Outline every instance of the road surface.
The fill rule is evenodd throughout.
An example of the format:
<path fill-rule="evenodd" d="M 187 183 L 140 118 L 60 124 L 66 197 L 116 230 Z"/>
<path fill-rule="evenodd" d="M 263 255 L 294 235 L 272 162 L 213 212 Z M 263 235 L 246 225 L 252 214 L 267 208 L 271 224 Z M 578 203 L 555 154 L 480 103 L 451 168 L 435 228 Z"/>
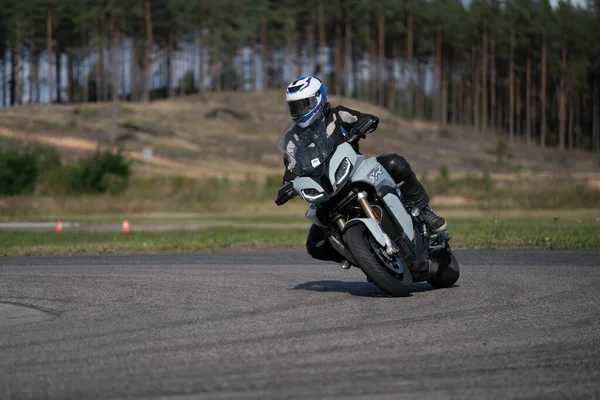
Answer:
<path fill-rule="evenodd" d="M 462 275 L 455 288 L 434 291 L 428 284 L 415 284 L 415 292 L 408 298 L 383 298 L 355 267 L 346 272 L 333 264 L 317 262 L 299 253 L 198 254 L 194 255 L 0 258 L 0 399 L 281 399 L 544 398 L 600 399 L 600 251 L 458 251 Z"/>

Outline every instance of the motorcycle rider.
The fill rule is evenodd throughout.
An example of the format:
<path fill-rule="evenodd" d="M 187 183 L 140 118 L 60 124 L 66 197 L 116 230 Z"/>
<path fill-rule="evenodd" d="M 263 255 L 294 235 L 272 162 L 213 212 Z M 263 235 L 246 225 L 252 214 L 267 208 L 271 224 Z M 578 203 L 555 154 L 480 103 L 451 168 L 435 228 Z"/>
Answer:
<path fill-rule="evenodd" d="M 326 132 L 338 145 L 348 140 L 353 127 L 358 126 L 367 119 L 371 119 L 375 122 L 369 127 L 367 132 L 356 132 L 352 133 L 365 136 L 376 129 L 380 119 L 373 115 L 364 113 L 339 105 L 332 107 L 327 100 L 324 86 L 321 80 L 312 76 L 297 79 L 290 83 L 286 90 L 286 99 L 292 121 L 300 128 L 304 128 L 321 118 L 325 118 Z M 378 162 L 387 170 L 396 183 L 404 182 L 400 189 L 406 203 L 421 210 L 420 216 L 423 223 L 433 232 L 440 232 L 446 229 L 447 223 L 443 218 L 435 214 L 429 204 L 429 197 L 424 188 L 418 180 L 410 165 L 405 158 L 397 154 L 385 154 L 377 157 Z M 341 262 L 342 258 L 333 248 L 325 236 L 325 232 L 319 227 L 313 224 L 309 231 L 306 244 L 308 253 L 314 258 L 319 260 Z M 285 172 L 283 178 L 283 185 L 293 180 L 296 176 L 292 171 L 293 167 L 288 160 L 284 157 Z M 353 143 L 354 149 L 358 152 L 358 141 Z"/>

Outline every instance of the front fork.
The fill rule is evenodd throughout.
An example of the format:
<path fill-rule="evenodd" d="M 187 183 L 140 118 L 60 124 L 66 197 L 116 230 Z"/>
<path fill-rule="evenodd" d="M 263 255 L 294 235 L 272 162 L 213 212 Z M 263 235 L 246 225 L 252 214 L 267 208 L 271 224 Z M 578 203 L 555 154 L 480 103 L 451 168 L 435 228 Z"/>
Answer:
<path fill-rule="evenodd" d="M 369 218 L 376 219 L 379 223 L 379 218 L 375 214 L 372 207 L 367 199 L 367 195 L 364 191 L 357 194 L 358 202 L 366 216 Z M 343 231 L 345 227 L 347 222 L 343 216 L 339 215 L 335 221 L 340 231 Z"/>
<path fill-rule="evenodd" d="M 382 230 L 384 237 L 386 245 L 385 246 L 385 251 L 389 257 L 393 257 L 398 254 L 398 250 L 389 237 L 383 230 L 381 227 L 381 217 L 376 214 L 373 208 L 367 198 L 367 194 L 363 191 L 357 194 L 358 202 L 366 216 L 371 219 L 374 219 Z M 341 215 L 336 219 L 336 223 L 341 232 L 343 231 L 346 225 L 346 221 Z"/>

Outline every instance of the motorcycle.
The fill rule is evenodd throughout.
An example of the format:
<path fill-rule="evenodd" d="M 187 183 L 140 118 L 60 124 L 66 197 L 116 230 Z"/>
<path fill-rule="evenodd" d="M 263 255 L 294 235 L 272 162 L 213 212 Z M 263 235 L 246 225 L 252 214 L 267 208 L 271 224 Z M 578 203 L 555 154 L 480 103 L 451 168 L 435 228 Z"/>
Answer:
<path fill-rule="evenodd" d="M 446 230 L 438 233 L 431 233 L 419 219 L 420 209 L 405 204 L 400 188 L 404 182 L 396 183 L 375 157 L 367 158 L 354 150 L 352 144 L 366 137 L 375 121 L 367 119 L 356 124 L 345 143 L 336 144 L 326 132 L 325 120 L 321 118 L 305 129 L 293 124 L 280 138 L 277 145 L 286 158 L 297 177 L 280 188 L 275 203 L 280 207 L 298 195 L 309 204 L 305 216 L 314 224 L 326 230 L 326 239 L 343 258 L 341 268 L 348 269 L 354 266 L 362 270 L 367 279 L 388 295 L 395 297 L 410 295 L 413 282 L 427 282 L 436 289 L 452 287 L 460 276 L 459 264 L 449 245 L 450 236 Z"/>

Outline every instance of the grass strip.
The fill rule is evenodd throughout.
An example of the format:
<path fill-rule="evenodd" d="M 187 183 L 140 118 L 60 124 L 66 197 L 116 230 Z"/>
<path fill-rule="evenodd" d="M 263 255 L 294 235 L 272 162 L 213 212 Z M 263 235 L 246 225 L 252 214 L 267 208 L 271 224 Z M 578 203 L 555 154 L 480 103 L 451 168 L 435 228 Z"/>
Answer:
<path fill-rule="evenodd" d="M 78 213 L 44 213 L 25 215 L 0 216 L 0 222 L 54 222 L 59 219 L 65 222 L 77 222 L 82 224 L 95 225 L 100 224 L 104 225 L 121 224 L 124 218 L 134 225 L 153 224 L 179 224 L 183 225 L 209 223 L 275 223 L 284 224 L 309 222 L 305 217 L 306 207 L 302 204 L 294 208 L 275 208 L 270 204 L 262 204 L 232 212 L 196 213 L 193 212 L 101 213 L 82 214 Z M 551 210 L 507 209 L 494 209 L 490 210 L 469 208 L 463 209 L 440 208 L 436 207 L 436 213 L 451 221 L 462 220 L 520 220 L 524 219 L 549 220 L 556 218 L 563 220 L 600 220 L 600 208 L 590 209 L 555 209 Z"/>
<path fill-rule="evenodd" d="M 159 253 L 231 250 L 287 249 L 304 249 L 307 228 L 292 228 L 281 225 L 280 227 L 260 228 L 219 227 L 190 231 L 109 233 L 77 232 L 0 232 L 0 255 L 64 255 L 97 254 Z M 570 219 L 566 220 L 531 220 L 449 219 L 449 229 L 452 237 L 451 244 L 455 249 L 600 249 L 600 221 L 591 219 L 585 220 Z"/>
<path fill-rule="evenodd" d="M 600 249 L 600 220 L 590 219 L 586 220 L 572 219 L 567 220 L 543 219 L 523 219 L 497 220 L 483 219 L 479 220 L 465 219 L 454 220 L 448 219 L 449 231 L 452 237 L 451 244 L 454 248 L 483 249 Z"/>
<path fill-rule="evenodd" d="M 70 255 L 93 254 L 163 253 L 190 252 L 227 249 L 234 250 L 242 250 L 274 248 L 291 248 L 305 242 L 306 229 L 255 229 L 224 227 L 219 227 L 190 231 L 109 233 L 101 232 L 0 232 L 0 255 Z"/>

